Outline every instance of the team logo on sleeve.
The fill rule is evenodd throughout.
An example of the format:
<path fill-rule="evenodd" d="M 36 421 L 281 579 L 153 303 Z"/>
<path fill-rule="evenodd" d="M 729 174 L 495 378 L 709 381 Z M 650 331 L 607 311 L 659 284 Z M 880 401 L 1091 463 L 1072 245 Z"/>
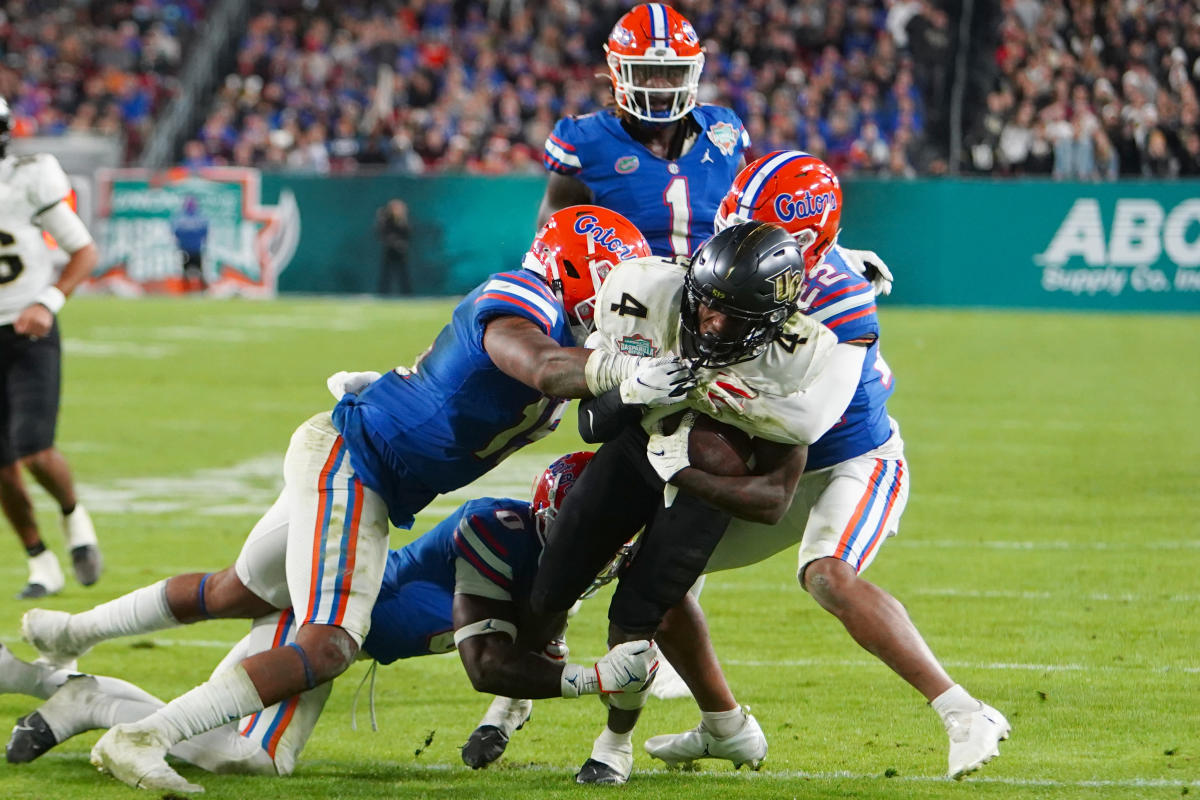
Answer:
<path fill-rule="evenodd" d="M 637 170 L 639 166 L 639 160 L 636 155 L 622 156 L 615 162 L 614 167 L 615 171 L 620 174 L 629 174 Z"/>
<path fill-rule="evenodd" d="M 638 334 L 623 337 L 618 344 L 619 349 L 624 353 L 635 356 L 656 356 L 660 350 L 654 344 L 652 339 L 649 339 Z"/>
<path fill-rule="evenodd" d="M 723 155 L 732 156 L 738 140 L 738 133 L 730 123 L 722 121 L 711 125 L 707 131 L 707 136 L 718 148 Z"/>

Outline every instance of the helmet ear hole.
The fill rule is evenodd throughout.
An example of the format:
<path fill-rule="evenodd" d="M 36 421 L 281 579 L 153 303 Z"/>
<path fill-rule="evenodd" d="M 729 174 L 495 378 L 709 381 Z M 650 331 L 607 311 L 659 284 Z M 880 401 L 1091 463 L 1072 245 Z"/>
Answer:
<path fill-rule="evenodd" d="M 582 276 L 569 259 L 564 258 L 561 262 L 566 273 L 571 279 L 578 279 Z"/>

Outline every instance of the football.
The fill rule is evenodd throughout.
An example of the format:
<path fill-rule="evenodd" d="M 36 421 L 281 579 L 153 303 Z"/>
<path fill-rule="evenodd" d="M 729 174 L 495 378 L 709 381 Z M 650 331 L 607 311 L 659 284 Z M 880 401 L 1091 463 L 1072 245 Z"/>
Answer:
<path fill-rule="evenodd" d="M 726 476 L 744 476 L 750 473 L 748 463 L 753 453 L 752 438 L 742 430 L 704 415 L 697 414 L 689 439 L 688 457 L 692 466 L 710 474 Z M 670 433 L 675 429 L 684 412 L 680 412 L 663 419 L 663 432 Z"/>

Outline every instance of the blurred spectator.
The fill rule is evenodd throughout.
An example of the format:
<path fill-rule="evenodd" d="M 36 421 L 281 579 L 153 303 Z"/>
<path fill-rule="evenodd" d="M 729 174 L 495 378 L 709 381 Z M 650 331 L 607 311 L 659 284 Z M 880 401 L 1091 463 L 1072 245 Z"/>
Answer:
<path fill-rule="evenodd" d="M 379 295 L 386 296 L 397 294 L 407 295 L 412 293 L 409 271 L 408 260 L 411 232 L 407 205 L 399 198 L 391 200 L 376 212 L 375 232 L 382 245 L 378 290 Z"/>
<path fill-rule="evenodd" d="M 183 258 L 182 268 L 185 290 L 189 292 L 196 291 L 203 291 L 207 286 L 203 270 L 203 252 L 209 229 L 208 218 L 201 212 L 196 196 L 188 195 L 183 199 L 180 209 L 171 217 L 171 229 Z"/>

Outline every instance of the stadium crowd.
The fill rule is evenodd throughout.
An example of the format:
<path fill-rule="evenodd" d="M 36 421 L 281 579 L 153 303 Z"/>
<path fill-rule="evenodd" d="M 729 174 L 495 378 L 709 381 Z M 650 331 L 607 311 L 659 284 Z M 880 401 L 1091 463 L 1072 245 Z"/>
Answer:
<path fill-rule="evenodd" d="M 970 135 L 968 167 L 981 173 L 1051 175 L 1059 179 L 1113 180 L 1120 176 L 1168 177 L 1200 175 L 1200 10 L 1196 3 L 1178 0 L 1138 3 L 1072 0 L 1006 0 L 996 56 L 997 79 Z"/>
<path fill-rule="evenodd" d="M 56 135 L 74 132 L 124 137 L 126 158 L 133 158 L 140 151 L 156 114 L 177 91 L 179 70 L 183 56 L 205 15 L 204 0 L 117 0 L 113 2 L 88 2 L 80 0 L 11 0 L 0 9 L 0 95 L 7 99 L 13 111 L 16 135 Z"/>

